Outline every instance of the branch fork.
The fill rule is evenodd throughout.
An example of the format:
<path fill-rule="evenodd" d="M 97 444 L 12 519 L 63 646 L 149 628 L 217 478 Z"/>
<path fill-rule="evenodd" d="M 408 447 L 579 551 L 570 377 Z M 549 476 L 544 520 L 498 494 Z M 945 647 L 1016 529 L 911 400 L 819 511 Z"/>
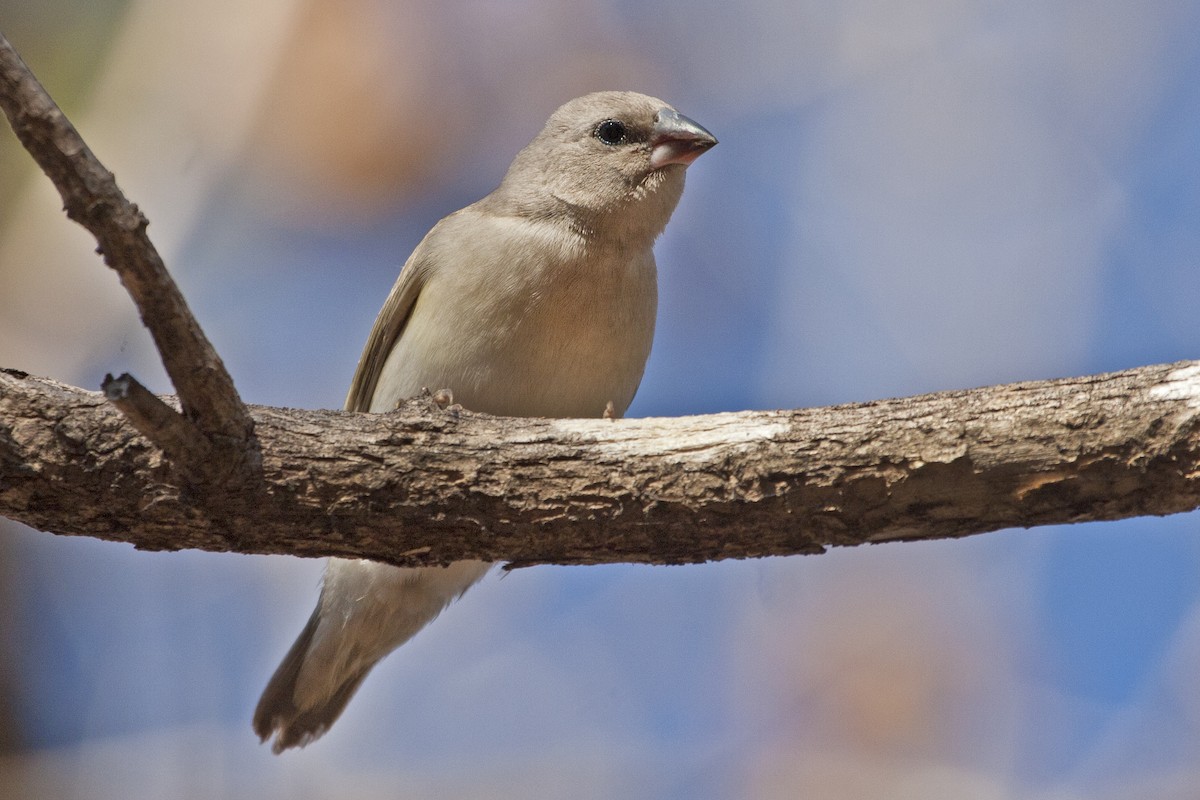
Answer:
<path fill-rule="evenodd" d="M 105 378 L 102 395 L 0 368 L 0 514 L 44 530 L 130 542 L 141 548 L 360 557 L 406 566 L 472 559 L 515 563 L 669 563 L 820 552 L 831 546 L 963 536 L 1006 528 L 1184 512 L 1200 507 L 1200 362 L 1148 366 L 1113 374 L 1009 385 L 826 408 L 659 419 L 510 419 L 436 407 L 432 397 L 414 399 L 385 414 L 247 407 L 146 235 L 147 222 L 0 35 L 0 103 L 18 136 L 59 189 L 68 214 L 94 234 L 106 263 L 117 272 L 153 336 L 179 398 L 157 398 L 129 375 Z"/>
<path fill-rule="evenodd" d="M 152 336 L 178 394 L 181 413 L 163 404 L 129 375 L 104 380 L 104 392 L 138 430 L 165 453 L 183 477 L 215 490 L 241 485 L 261 479 L 261 457 L 252 419 L 223 363 L 195 319 L 147 233 L 148 221 L 141 211 L 123 195 L 112 173 L 100 163 L 69 120 L 25 65 L 6 38 L 0 35 L 0 105 L 20 140 L 60 192 L 68 217 L 85 227 L 97 239 L 98 251 L 124 284 Z"/>

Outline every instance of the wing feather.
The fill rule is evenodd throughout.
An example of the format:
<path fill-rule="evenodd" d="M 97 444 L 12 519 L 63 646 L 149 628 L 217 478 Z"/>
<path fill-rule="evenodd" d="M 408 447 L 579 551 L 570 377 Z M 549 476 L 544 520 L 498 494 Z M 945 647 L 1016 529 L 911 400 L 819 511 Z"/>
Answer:
<path fill-rule="evenodd" d="M 402 269 L 374 324 L 359 360 L 344 406 L 347 411 L 368 411 L 384 365 L 393 348 L 402 335 L 428 275 L 428 262 L 424 255 L 427 250 L 424 240 L 416 249 Z"/>

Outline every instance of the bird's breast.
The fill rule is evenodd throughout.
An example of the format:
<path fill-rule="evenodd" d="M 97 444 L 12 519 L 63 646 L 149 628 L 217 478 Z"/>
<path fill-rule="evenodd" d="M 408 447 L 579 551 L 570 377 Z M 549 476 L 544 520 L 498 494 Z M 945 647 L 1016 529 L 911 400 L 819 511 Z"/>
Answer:
<path fill-rule="evenodd" d="M 596 246 L 555 226 L 504 219 L 489 222 L 501 228 L 461 249 L 458 263 L 437 266 L 421 291 L 405 329 L 385 364 L 371 409 L 380 411 L 425 388 L 451 390 L 456 401 L 471 410 L 510 416 L 601 417 L 609 401 L 622 414 L 638 387 L 653 337 L 657 298 L 655 263 L 649 246 L 633 251 L 622 247 Z"/>

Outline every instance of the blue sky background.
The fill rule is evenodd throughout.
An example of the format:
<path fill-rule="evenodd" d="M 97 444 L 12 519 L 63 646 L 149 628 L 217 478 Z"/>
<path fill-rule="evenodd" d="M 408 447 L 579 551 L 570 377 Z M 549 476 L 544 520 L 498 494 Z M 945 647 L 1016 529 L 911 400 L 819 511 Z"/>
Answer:
<path fill-rule="evenodd" d="M 68 108 L 89 141 L 152 220 L 151 231 L 248 402 L 309 407 L 339 407 L 370 324 L 406 255 L 435 220 L 491 190 L 514 154 L 561 101 L 596 88 L 631 88 L 661 96 L 717 134 L 722 144 L 690 168 L 686 196 L 658 247 L 661 304 L 655 348 L 630 417 L 808 406 L 1103 371 L 1196 357 L 1200 351 L 1200 3 L 1192 2 L 715 2 L 502 0 L 320 3 L 273 0 L 248 11 L 231 3 L 106 3 L 104 23 L 79 21 L 72 2 L 47 2 L 37 14 L 0 1 L 0 25 Z M 1167 518 L 1000 532 L 953 542 L 881 545 L 808 557 L 676 567 L 541 567 L 489 578 L 374 672 L 332 732 L 307 750 L 277 758 L 256 743 L 248 723 L 257 695 L 315 602 L 321 563 L 280 557 L 137 553 L 127 546 L 51 536 L 4 523 L 0 535 L 10 609 L 1 661 L 30 750 L 0 760 L 10 784 L 64 797 L 559 797 L 1183 798 L 1200 793 L 1200 544 L 1195 513 Z M 6 149 L 0 179 L 0 363 L 95 388 L 105 372 L 132 371 L 161 391 L 170 391 L 129 302 L 36 176 Z"/>

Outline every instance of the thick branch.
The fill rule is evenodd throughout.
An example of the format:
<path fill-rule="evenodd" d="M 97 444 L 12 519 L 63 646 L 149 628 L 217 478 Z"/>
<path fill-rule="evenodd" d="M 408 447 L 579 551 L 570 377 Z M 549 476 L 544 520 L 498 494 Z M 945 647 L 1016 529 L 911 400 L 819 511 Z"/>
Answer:
<path fill-rule="evenodd" d="M 996 387 L 818 409 L 639 420 L 524 420 L 440 411 L 427 402 L 382 415 L 251 407 L 264 452 L 265 486 L 253 496 L 231 499 L 222 519 L 213 521 L 203 502 L 172 486 L 160 456 L 102 396 L 16 372 L 0 373 L 0 513 L 43 529 L 124 541 L 149 549 L 201 549 L 308 555 L 353 555 L 400 563 L 426 563 L 468 558 L 534 563 L 675 562 L 819 552 L 825 547 L 891 540 L 954 537 L 1003 528 L 1181 512 L 1200 506 L 1200 361 L 1097 376 Z"/>
<path fill-rule="evenodd" d="M 184 417 L 122 378 L 105 385 L 126 419 L 103 396 L 13 371 L 0 373 L 0 514 L 49 530 L 126 541 L 147 549 L 195 548 L 304 555 L 354 555 L 399 563 L 426 563 L 471 558 L 529 563 L 674 562 L 818 552 L 828 545 L 959 536 L 1001 528 L 1179 512 L 1200 506 L 1200 363 L 1156 366 L 1111 375 L 1001 387 L 823 409 L 642 420 L 517 420 L 439 411 L 419 402 L 387 416 L 245 407 L 146 235 L 146 221 L 0 36 L 0 103 L 22 141 L 58 187 L 69 215 L 89 229 L 138 305 L 180 396 Z M 210 452 L 240 475 L 262 480 L 214 480 L 201 466 Z M 259 473 L 255 431 L 265 446 Z"/>
<path fill-rule="evenodd" d="M 0 104 L 19 139 L 58 189 L 68 216 L 91 231 L 107 264 L 114 269 L 130 294 L 154 340 L 179 397 L 184 414 L 214 446 L 205 453 L 187 453 L 192 463 L 180 465 L 195 474 L 200 467 L 244 480 L 256 473 L 258 457 L 252 420 L 218 354 L 203 333 L 145 231 L 149 223 L 139 209 L 125 198 L 111 173 L 102 165 L 7 41 L 0 34 Z M 221 470 L 214 469 L 213 458 L 225 462 Z"/>

